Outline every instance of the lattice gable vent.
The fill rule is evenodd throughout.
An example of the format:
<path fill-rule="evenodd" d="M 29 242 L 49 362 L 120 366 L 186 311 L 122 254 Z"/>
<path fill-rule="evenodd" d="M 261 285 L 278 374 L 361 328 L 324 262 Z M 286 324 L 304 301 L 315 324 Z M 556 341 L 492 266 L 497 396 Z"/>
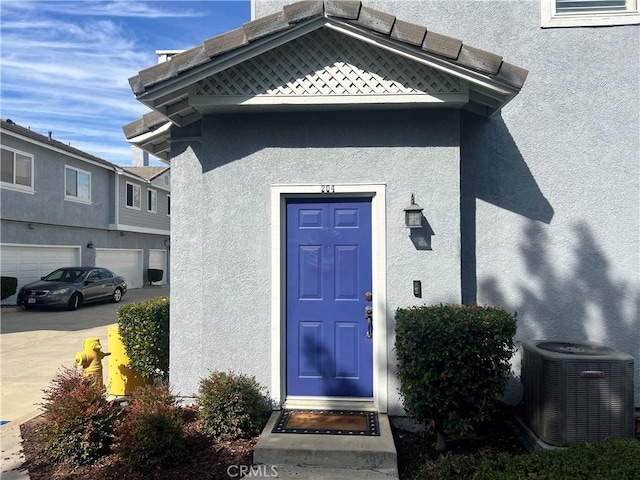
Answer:
<path fill-rule="evenodd" d="M 457 94 L 464 90 L 459 78 L 328 29 L 319 29 L 227 69 L 197 83 L 193 93 L 197 96 L 239 97 L 344 96 L 373 95 L 380 96 L 425 95 L 423 96 Z"/>

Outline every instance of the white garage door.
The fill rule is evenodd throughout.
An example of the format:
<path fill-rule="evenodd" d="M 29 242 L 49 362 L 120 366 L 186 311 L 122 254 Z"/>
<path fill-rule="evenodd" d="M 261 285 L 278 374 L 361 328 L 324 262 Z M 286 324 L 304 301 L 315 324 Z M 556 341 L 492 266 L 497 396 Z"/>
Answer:
<path fill-rule="evenodd" d="M 128 288 L 140 288 L 143 286 L 142 267 L 142 250 L 116 249 L 96 249 L 96 258 L 95 265 L 98 267 L 104 267 L 125 278 L 127 282 Z"/>
<path fill-rule="evenodd" d="M 162 280 L 158 282 L 154 282 L 155 285 L 165 285 L 166 283 L 167 272 L 166 257 L 166 250 L 149 250 L 149 269 L 158 269 L 163 271 Z"/>
<path fill-rule="evenodd" d="M 81 253 L 80 246 L 31 246 L 2 244 L 0 248 L 1 266 L 1 272 L 2 276 L 18 277 L 18 287 L 37 280 L 59 267 L 74 266 L 79 266 Z M 15 304 L 16 294 L 2 301 L 3 304 Z"/>

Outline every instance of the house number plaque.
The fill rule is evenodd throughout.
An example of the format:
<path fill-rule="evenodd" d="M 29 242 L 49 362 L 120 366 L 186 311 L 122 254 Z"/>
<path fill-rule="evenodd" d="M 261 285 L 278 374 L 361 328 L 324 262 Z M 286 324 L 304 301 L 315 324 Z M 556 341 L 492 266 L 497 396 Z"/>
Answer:
<path fill-rule="evenodd" d="M 321 185 L 321 193 L 326 194 L 335 193 L 335 185 Z"/>

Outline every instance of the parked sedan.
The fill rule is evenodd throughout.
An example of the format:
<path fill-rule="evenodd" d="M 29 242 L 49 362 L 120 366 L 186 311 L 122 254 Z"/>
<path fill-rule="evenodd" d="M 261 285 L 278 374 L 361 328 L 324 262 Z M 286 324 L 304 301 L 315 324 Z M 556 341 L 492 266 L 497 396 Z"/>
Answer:
<path fill-rule="evenodd" d="M 106 301 L 119 302 L 127 289 L 127 284 L 124 278 L 105 268 L 93 267 L 66 267 L 55 270 L 40 280 L 23 286 L 18 293 L 17 304 L 27 309 L 40 306 L 53 307 L 62 307 L 71 310 L 75 310 L 82 304 L 97 301 Z"/>

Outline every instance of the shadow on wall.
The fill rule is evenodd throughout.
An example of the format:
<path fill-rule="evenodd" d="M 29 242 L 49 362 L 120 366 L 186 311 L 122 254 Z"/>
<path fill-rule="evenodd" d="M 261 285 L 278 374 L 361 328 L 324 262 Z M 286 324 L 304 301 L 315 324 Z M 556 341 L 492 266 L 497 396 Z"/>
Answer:
<path fill-rule="evenodd" d="M 480 199 L 486 202 L 533 220 L 549 224 L 553 218 L 554 212 L 552 207 L 541 191 L 502 118 L 498 115 L 487 119 L 462 111 L 461 116 L 461 170 L 460 174 L 461 198 L 461 269 L 462 297 L 463 303 L 470 304 L 477 302 L 476 249 L 476 222 L 483 219 L 476 219 L 476 201 Z"/>
<path fill-rule="evenodd" d="M 423 110 L 372 110 L 333 112 L 329 111 L 303 112 L 280 112 L 248 114 L 228 114 L 208 115 L 200 122 L 172 131 L 173 138 L 172 155 L 179 156 L 192 142 L 187 139 L 203 136 L 203 145 L 216 146 L 204 148 L 198 155 L 203 174 L 268 148 L 297 149 L 303 158 L 305 148 L 333 149 L 338 148 L 437 147 L 458 145 L 458 130 L 451 127 L 458 124 L 458 111 L 451 109 L 427 109 Z M 180 143 L 180 137 L 188 140 Z"/>
<path fill-rule="evenodd" d="M 519 301 L 510 301 L 502 294 L 498 278 L 489 278 L 481 282 L 480 288 L 482 299 L 488 303 L 501 306 L 510 311 L 517 311 L 519 319 L 517 339 L 589 340 L 607 344 L 617 338 L 616 344 L 609 346 L 622 350 L 640 360 L 640 326 L 637 313 L 640 309 L 640 293 L 626 282 L 615 280 L 610 264 L 601 248 L 597 245 L 589 227 L 579 223 L 573 229 L 576 240 L 572 263 L 563 263 L 561 270 L 558 266 L 558 262 L 545 247 L 549 242 L 548 235 L 540 224 L 532 224 L 524 231 L 521 252 L 527 267 L 527 277 L 515 287 L 518 293 L 509 297 Z"/>

